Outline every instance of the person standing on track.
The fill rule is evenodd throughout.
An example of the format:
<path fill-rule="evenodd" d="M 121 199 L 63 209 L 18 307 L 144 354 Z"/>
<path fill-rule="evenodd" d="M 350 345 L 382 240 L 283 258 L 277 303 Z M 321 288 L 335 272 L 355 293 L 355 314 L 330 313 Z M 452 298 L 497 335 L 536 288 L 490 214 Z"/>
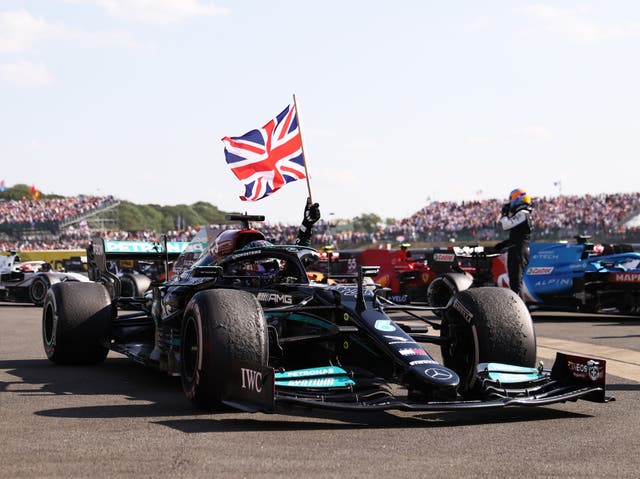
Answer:
<path fill-rule="evenodd" d="M 497 250 L 507 250 L 508 254 L 507 261 L 507 268 L 510 288 L 521 297 L 522 285 L 524 272 L 529 262 L 529 248 L 532 226 L 532 212 L 533 208 L 531 197 L 522 189 L 517 188 L 511 191 L 508 202 L 503 205 L 501 215 L 498 220 L 504 231 L 509 231 L 509 238 L 495 245 Z"/>

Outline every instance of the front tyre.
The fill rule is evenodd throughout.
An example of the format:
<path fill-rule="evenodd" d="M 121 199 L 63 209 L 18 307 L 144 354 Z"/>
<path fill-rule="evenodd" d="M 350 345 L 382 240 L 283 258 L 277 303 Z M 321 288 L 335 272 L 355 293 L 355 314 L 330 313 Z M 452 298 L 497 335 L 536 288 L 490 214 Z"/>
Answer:
<path fill-rule="evenodd" d="M 445 313 L 442 323 L 441 335 L 445 340 L 441 348 L 444 365 L 454 370 L 461 378 L 459 391 L 464 395 L 471 393 L 476 383 L 477 364 L 488 362 L 496 362 L 520 366 L 533 367 L 536 362 L 536 338 L 530 313 L 521 298 L 509 289 L 496 287 L 479 287 L 460 292 L 454 298 L 452 305 Z"/>
<path fill-rule="evenodd" d="M 230 373 L 232 360 L 243 360 L 266 366 L 268 361 L 268 339 L 266 323 L 263 311 L 255 296 L 245 291 L 217 289 L 202 291 L 194 295 L 186 307 L 183 320 L 181 336 L 181 380 L 185 396 L 197 406 L 204 409 L 215 409 L 221 407 L 225 388 Z"/>
<path fill-rule="evenodd" d="M 109 351 L 110 332 L 112 309 L 111 300 L 105 287 L 100 283 L 77 282 L 61 282 L 52 285 L 45 296 L 43 308 L 42 323 L 43 346 L 48 358 L 56 364 L 94 364 L 104 361 Z"/>

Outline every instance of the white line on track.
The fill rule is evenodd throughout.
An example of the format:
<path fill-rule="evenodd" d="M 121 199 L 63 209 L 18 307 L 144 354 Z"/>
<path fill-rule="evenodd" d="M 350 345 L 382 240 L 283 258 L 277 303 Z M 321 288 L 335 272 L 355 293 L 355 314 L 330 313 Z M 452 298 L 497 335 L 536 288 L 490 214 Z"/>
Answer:
<path fill-rule="evenodd" d="M 537 354 L 538 358 L 555 360 L 556 352 L 561 352 L 607 360 L 606 369 L 607 374 L 635 381 L 640 383 L 640 352 L 631 350 L 602 346 L 559 339 L 542 337 L 537 336 Z"/>

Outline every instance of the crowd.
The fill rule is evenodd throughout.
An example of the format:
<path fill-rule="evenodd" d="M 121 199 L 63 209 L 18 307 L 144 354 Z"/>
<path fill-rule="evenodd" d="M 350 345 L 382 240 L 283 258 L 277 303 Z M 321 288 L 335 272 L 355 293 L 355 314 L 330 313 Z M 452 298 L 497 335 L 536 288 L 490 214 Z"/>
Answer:
<path fill-rule="evenodd" d="M 576 196 L 576 195 L 534 198 L 534 233 L 534 238 L 541 239 L 562 237 L 569 238 L 579 234 L 587 234 L 595 237 L 604 235 L 611 236 L 637 233 L 637 231 L 629 231 L 622 226 L 632 215 L 640 213 L 640 192 L 628 193 L 605 194 Z M 480 240 L 494 240 L 503 235 L 501 228 L 496 223 L 503 201 L 494 199 L 463 202 L 432 202 L 410 217 L 391 227 L 396 233 L 424 241 L 445 241 L 452 238 L 464 237 Z"/>
<path fill-rule="evenodd" d="M 340 229 L 323 219 L 314 228 L 312 244 L 318 245 L 332 244 L 342 248 L 368 244 L 382 244 L 408 241 L 416 243 L 440 243 L 454 241 L 496 241 L 504 237 L 504 233 L 497 223 L 503 201 L 495 199 L 457 202 L 441 201 L 430 202 L 419 211 L 409 217 L 388 225 L 380 225 L 377 231 L 368 233 Z M 600 241 L 640 242 L 640 228 L 628 228 L 623 226 L 631 217 L 640 213 L 640 192 L 577 196 L 576 195 L 534 198 L 534 220 L 533 240 L 567 239 L 579 234 L 587 234 Z M 21 201 L 10 201 L 0 202 L 0 224 L 14 221 L 57 221 L 70 216 L 76 216 L 96 208 L 108 201 L 113 201 L 113 197 L 78 197 L 57 200 Z M 45 236 L 17 241 L 0 241 L 0 251 L 44 249 L 84 249 L 93 233 L 85 229 L 70 229 L 57 235 Z M 259 227 L 271 242 L 283 244 L 294 242 L 300 225 L 266 224 Z M 101 231 L 101 235 L 108 239 L 121 240 L 158 240 L 162 234 L 152 231 Z M 188 241 L 196 234 L 197 226 L 190 226 L 183 230 L 175 230 L 167 233 L 169 239 L 175 241 Z"/>
<path fill-rule="evenodd" d="M 32 225 L 39 223 L 57 222 L 83 215 L 99 208 L 106 204 L 114 201 L 113 196 L 93 196 L 82 195 L 75 197 L 70 197 L 47 199 L 15 200 L 8 200 L 0 201 L 0 224 L 20 224 L 24 223 Z"/>

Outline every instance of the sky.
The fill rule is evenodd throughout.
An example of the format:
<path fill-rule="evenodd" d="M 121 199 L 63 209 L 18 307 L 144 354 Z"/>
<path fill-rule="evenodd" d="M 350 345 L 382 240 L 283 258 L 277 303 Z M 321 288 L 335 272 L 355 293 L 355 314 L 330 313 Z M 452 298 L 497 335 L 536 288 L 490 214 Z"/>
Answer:
<path fill-rule="evenodd" d="M 319 203 L 324 217 L 349 218 L 367 213 L 398 219 L 412 215 L 430 201 L 460 201 L 506 197 L 513 188 L 524 188 L 533 197 L 638 191 L 640 136 L 640 1 L 519 1 L 353 0 L 349 1 L 251 0 L 0 0 L 0 176 L 9 186 L 20 183 L 34 185 L 44 193 L 107 195 L 136 203 L 170 205 L 210 202 L 222 210 L 264 214 L 269 222 L 300 223 L 308 191 L 306 181 L 298 181 L 255 203 L 239 200 L 245 189 L 226 165 L 222 138 L 260 128 L 296 98 L 313 200 Z"/>

